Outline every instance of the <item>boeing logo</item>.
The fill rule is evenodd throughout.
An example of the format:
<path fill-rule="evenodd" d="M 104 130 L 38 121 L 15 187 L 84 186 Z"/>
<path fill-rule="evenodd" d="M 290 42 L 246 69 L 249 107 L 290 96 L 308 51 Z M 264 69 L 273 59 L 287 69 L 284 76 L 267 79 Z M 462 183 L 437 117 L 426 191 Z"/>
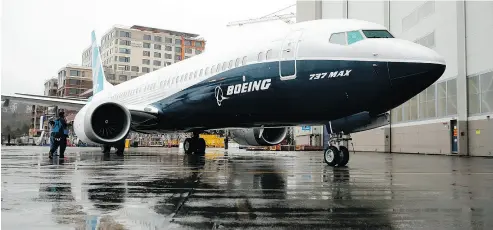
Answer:
<path fill-rule="evenodd" d="M 232 85 L 228 86 L 227 91 L 227 95 L 240 94 L 251 92 L 255 91 L 266 90 L 270 87 L 271 83 L 271 79 L 263 79 L 265 80 L 261 80 L 250 82 L 245 82 L 241 84 Z"/>
<path fill-rule="evenodd" d="M 222 101 L 228 99 L 228 98 L 223 96 L 223 92 L 220 86 L 217 86 L 215 89 L 215 97 L 217 101 L 218 106 L 221 106 Z"/>

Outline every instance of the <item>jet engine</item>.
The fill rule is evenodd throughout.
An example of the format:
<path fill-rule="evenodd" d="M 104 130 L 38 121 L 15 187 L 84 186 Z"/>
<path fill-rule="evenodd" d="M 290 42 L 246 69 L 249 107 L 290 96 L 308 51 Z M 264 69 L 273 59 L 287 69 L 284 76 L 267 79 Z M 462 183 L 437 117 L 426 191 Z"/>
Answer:
<path fill-rule="evenodd" d="M 126 137 L 130 129 L 131 121 L 131 113 L 125 106 L 117 102 L 105 100 L 105 101 L 92 102 L 81 109 L 77 115 L 74 122 L 74 128 L 77 135 L 82 141 L 100 144 L 105 144 L 114 143 L 119 141 Z"/>
<path fill-rule="evenodd" d="M 269 146 L 276 145 L 283 141 L 287 134 L 287 128 L 283 127 L 278 127 L 276 128 L 261 128 L 241 129 L 237 129 L 230 131 L 230 133 L 234 141 L 241 145 L 250 146 Z"/>
<path fill-rule="evenodd" d="M 376 128 L 386 125 L 390 123 L 389 117 L 390 117 L 389 113 L 385 113 L 377 115 L 373 115 L 368 112 L 362 112 L 342 118 L 334 120 L 330 122 L 326 126 L 329 134 L 334 133 L 338 133 L 343 132 L 346 134 L 359 132 Z"/>

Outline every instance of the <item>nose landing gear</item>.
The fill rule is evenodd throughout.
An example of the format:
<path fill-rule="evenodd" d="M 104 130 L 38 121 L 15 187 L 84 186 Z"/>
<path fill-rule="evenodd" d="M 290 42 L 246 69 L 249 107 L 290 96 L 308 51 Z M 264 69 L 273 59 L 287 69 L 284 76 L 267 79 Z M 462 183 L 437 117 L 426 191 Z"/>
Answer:
<path fill-rule="evenodd" d="M 341 133 L 342 134 L 332 134 L 329 139 L 329 145 L 324 151 L 324 161 L 327 165 L 332 166 L 346 166 L 349 161 L 349 155 L 348 142 L 353 139 L 349 135 L 345 135 Z"/>

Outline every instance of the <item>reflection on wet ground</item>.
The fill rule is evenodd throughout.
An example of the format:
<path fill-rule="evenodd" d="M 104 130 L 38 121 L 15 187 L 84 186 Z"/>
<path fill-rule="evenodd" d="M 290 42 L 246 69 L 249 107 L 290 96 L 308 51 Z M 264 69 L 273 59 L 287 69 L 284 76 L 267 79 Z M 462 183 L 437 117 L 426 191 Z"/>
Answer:
<path fill-rule="evenodd" d="M 371 153 L 352 153 L 350 165 L 344 168 L 334 168 L 324 165 L 320 152 L 254 152 L 211 150 L 203 157 L 186 156 L 177 149 L 143 148 L 131 149 L 126 156 L 104 155 L 96 148 L 69 148 L 66 160 L 62 163 L 47 158 L 46 149 L 37 147 L 2 147 L 2 229 L 92 229 L 95 225 L 108 229 L 222 229 L 320 229 L 324 228 L 381 229 L 493 229 L 493 159 Z"/>

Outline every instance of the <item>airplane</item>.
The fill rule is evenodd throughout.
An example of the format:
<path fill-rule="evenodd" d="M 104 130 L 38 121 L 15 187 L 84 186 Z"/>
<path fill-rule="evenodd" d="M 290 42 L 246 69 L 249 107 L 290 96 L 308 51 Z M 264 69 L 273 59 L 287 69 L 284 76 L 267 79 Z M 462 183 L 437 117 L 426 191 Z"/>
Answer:
<path fill-rule="evenodd" d="M 92 34 L 92 50 L 93 96 L 87 100 L 77 100 L 24 94 L 2 95 L 2 100 L 14 100 L 47 106 L 55 106 L 79 109 L 74 121 L 74 131 L 83 142 L 102 145 L 103 152 L 109 152 L 112 146 L 120 156 L 124 151 L 124 140 L 130 131 L 143 133 L 192 132 L 192 137 L 185 139 L 183 146 L 185 154 L 205 154 L 206 142 L 198 136 L 203 130 L 228 129 L 233 139 L 241 145 L 269 146 L 278 144 L 285 138 L 288 127 L 300 125 L 324 125 L 340 119 L 346 122 L 335 122 L 332 130 L 358 130 L 354 126 L 377 127 L 376 122 L 389 111 L 421 92 L 441 77 L 447 67 L 444 58 L 433 50 L 418 44 L 394 37 L 383 25 L 355 19 L 323 19 L 292 24 L 253 35 L 257 40 L 251 43 L 238 43 L 234 46 L 206 49 L 203 53 L 114 86 L 106 80 L 94 30 Z M 324 162 L 331 166 L 345 166 L 350 154 L 331 145 L 324 150 Z"/>

